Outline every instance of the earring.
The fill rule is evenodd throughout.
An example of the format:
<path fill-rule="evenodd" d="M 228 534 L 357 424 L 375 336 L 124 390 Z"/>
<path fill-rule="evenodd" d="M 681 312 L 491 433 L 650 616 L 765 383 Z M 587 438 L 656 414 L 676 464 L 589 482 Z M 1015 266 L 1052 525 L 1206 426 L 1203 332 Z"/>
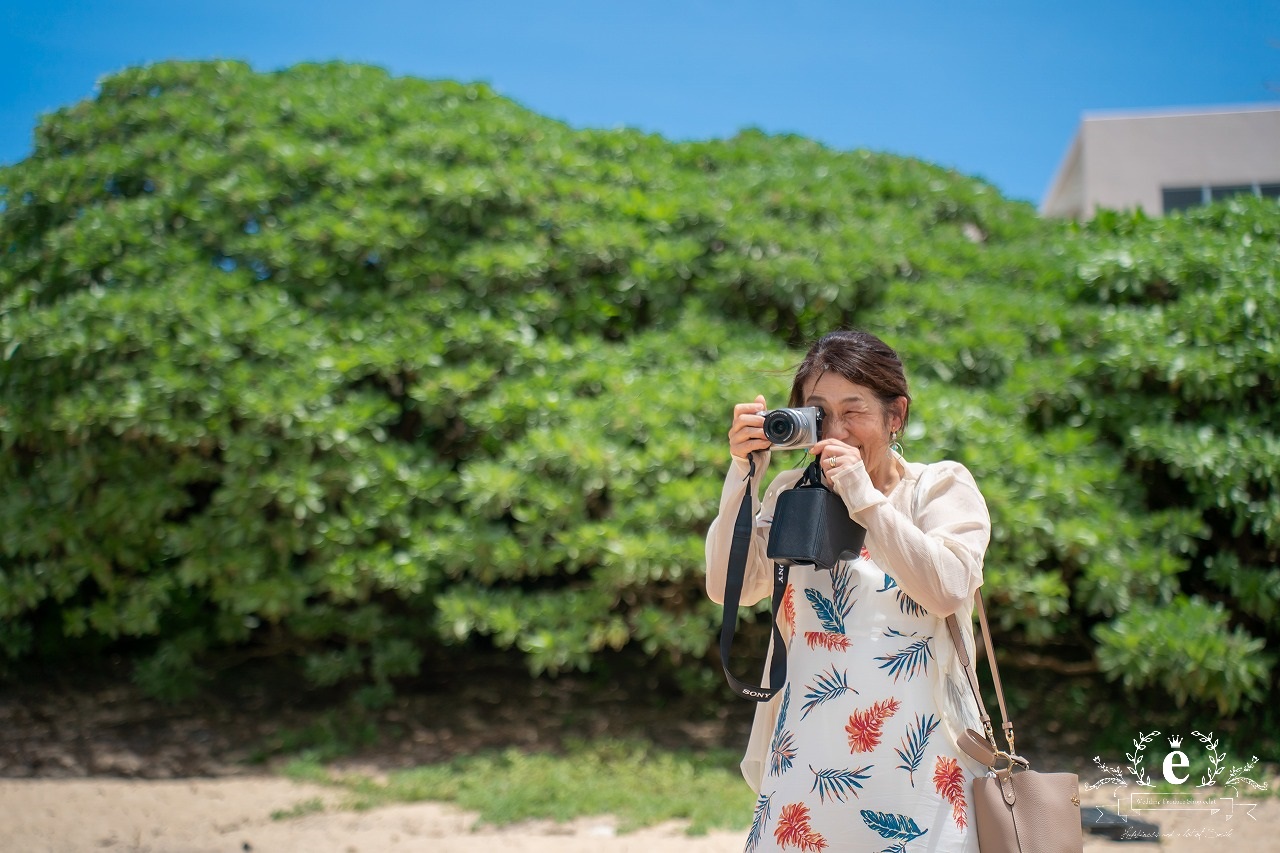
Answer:
<path fill-rule="evenodd" d="M 897 441 L 898 435 L 898 430 L 892 430 L 890 436 L 890 449 L 900 455 L 904 452 L 901 443 Z"/>

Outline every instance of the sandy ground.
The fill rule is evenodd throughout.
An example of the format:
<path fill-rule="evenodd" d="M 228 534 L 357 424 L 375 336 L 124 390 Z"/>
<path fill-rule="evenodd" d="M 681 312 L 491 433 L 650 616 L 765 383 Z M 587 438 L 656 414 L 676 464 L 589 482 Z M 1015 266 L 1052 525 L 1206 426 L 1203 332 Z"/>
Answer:
<path fill-rule="evenodd" d="M 696 838 L 687 836 L 680 825 L 667 825 L 618 836 L 610 819 L 586 819 L 567 824 L 540 822 L 501 828 L 477 827 L 474 815 L 448 805 L 433 803 L 390 806 L 365 812 L 341 811 L 337 806 L 340 792 L 263 776 L 208 780 L 0 780 L 0 850 L 11 853 L 80 853 L 86 851 L 145 853 L 378 853 L 385 851 L 428 851 L 444 853 L 515 851 L 519 853 L 572 853 L 664 851 L 671 853 L 713 853 L 742 849 L 741 834 L 720 833 Z M 272 818 L 272 812 L 287 811 L 317 797 L 329 806 L 324 812 L 289 818 Z"/>
<path fill-rule="evenodd" d="M 433 803 L 392 806 L 359 813 L 339 809 L 340 791 L 269 777 L 240 777 L 208 780 L 0 779 L 0 851 L 7 853 L 297 853 L 397 853 L 401 851 L 493 853 L 739 853 L 745 834 L 722 832 L 690 838 L 677 823 L 619 835 L 610 819 L 594 818 L 563 824 L 540 822 L 501 828 L 477 827 L 474 815 L 448 805 Z M 1147 814 L 1160 826 L 1160 843 L 1123 843 L 1086 836 L 1085 853 L 1188 853 L 1231 849 L 1249 853 L 1280 850 L 1280 800 L 1272 795 L 1250 810 L 1238 804 L 1229 815 L 1182 811 Z M 326 810 L 297 817 L 273 818 L 273 812 L 288 811 L 319 797 Z M 1115 805 L 1105 792 L 1083 791 L 1085 804 Z"/>

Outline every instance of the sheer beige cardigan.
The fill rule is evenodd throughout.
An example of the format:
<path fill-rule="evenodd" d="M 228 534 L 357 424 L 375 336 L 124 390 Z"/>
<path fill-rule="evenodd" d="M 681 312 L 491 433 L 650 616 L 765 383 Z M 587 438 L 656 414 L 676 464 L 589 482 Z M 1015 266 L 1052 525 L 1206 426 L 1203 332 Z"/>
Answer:
<path fill-rule="evenodd" d="M 947 461 L 931 464 L 911 463 L 894 454 L 902 478 L 887 496 L 874 488 L 863 464 L 842 469 L 833 476 L 832 487 L 851 509 L 850 515 L 867 529 L 866 547 L 880 569 L 896 581 L 901 589 L 937 620 L 933 652 L 939 665 L 934 682 L 935 698 L 952 742 L 968 727 L 980 729 L 977 712 L 944 621 L 947 615 L 957 612 L 971 655 L 974 645 L 972 622 L 973 594 L 982 584 L 984 554 L 990 538 L 990 521 L 986 504 L 970 472 L 959 463 Z M 734 457 L 723 488 L 718 516 L 709 527 L 706 542 L 706 589 L 713 602 L 723 603 L 728 557 L 736 514 L 747 489 L 748 462 Z M 753 494 L 756 521 L 740 602 L 745 606 L 770 596 L 772 589 L 772 566 L 765 555 L 777 495 L 797 482 L 804 471 L 799 468 L 779 473 L 760 500 Z M 745 780 L 758 792 L 782 693 L 758 707 L 741 767 Z M 757 460 L 757 487 L 767 469 L 769 453 Z M 985 769 L 964 757 L 969 771 L 979 776 Z"/>

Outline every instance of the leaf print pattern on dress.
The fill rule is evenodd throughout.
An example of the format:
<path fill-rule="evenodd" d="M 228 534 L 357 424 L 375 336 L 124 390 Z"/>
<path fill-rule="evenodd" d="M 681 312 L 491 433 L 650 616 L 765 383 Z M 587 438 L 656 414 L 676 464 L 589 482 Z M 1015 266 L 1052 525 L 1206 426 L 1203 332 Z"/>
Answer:
<path fill-rule="evenodd" d="M 913 617 L 921 617 L 929 615 L 927 610 L 904 592 L 900 588 L 897 592 L 898 601 L 901 612 L 905 615 Z"/>
<path fill-rule="evenodd" d="M 764 826 L 771 817 L 771 805 L 772 795 L 759 795 L 754 811 L 752 825 L 748 837 L 744 853 L 754 853 L 763 837 Z"/>
<path fill-rule="evenodd" d="M 810 649 L 824 648 L 829 651 L 847 651 L 851 644 L 849 639 L 846 635 L 815 631 L 807 631 L 804 636 Z"/>
<path fill-rule="evenodd" d="M 789 683 L 785 690 L 770 750 L 770 774 L 776 776 L 784 773 L 791 768 L 796 754 L 796 747 L 793 734 L 785 726 L 789 703 L 791 688 Z"/>
<path fill-rule="evenodd" d="M 966 802 L 964 794 L 964 773 L 955 758 L 938 756 L 935 767 L 934 782 L 937 793 L 951 803 L 953 819 L 959 829 L 963 829 L 967 827 Z"/>
<path fill-rule="evenodd" d="M 869 765 L 852 770 L 831 768 L 818 771 L 811 764 L 809 770 L 816 776 L 812 790 L 818 793 L 823 804 L 828 796 L 845 803 L 848 795 L 857 796 L 857 791 L 863 787 L 861 782 L 871 778 L 867 772 L 875 765 Z"/>
<path fill-rule="evenodd" d="M 927 616 L 928 612 L 901 589 L 893 578 L 885 574 L 885 585 L 877 592 L 886 592 L 894 589 L 900 610 L 904 615 L 915 617 Z"/>
<path fill-rule="evenodd" d="M 858 586 L 855 579 L 857 575 L 850 563 L 842 562 L 831 569 L 832 591 L 832 602 L 840 617 L 840 632 L 845 633 L 844 621 L 849 616 L 856 601 L 852 596 L 852 590 Z"/>
<path fill-rule="evenodd" d="M 912 818 L 904 815 L 866 810 L 861 810 L 861 815 L 866 825 L 887 840 L 899 842 L 890 846 L 884 853 L 901 853 L 906 850 L 907 843 L 927 833 L 927 829 L 921 830 Z"/>
<path fill-rule="evenodd" d="M 844 617 L 835 604 L 818 590 L 806 587 L 805 594 L 824 629 L 822 632 L 810 631 L 805 632 L 806 641 L 810 649 L 824 648 L 830 651 L 847 651 L 851 644 L 845 633 Z"/>
<path fill-rule="evenodd" d="M 804 695 L 808 701 L 802 706 L 802 721 L 806 718 L 810 710 L 824 703 L 847 693 L 858 694 L 857 690 L 851 687 L 848 682 L 848 670 L 837 673 L 833 664 L 829 672 L 824 672 L 816 677 L 816 686 L 805 685 L 809 692 Z"/>
<path fill-rule="evenodd" d="M 802 851 L 823 851 L 827 846 L 824 836 L 811 830 L 809 808 L 802 803 L 792 803 L 783 807 L 774 834 L 779 846 L 784 849 L 792 847 Z"/>
<path fill-rule="evenodd" d="M 919 769 L 930 737 L 939 725 L 939 720 L 932 714 L 922 719 L 920 714 L 916 714 L 915 727 L 909 727 L 901 742 L 902 746 L 895 750 L 903 762 L 897 768 L 907 770 L 912 787 L 915 787 L 914 772 Z"/>
<path fill-rule="evenodd" d="M 927 674 L 927 663 L 933 657 L 929 644 L 933 637 L 924 637 L 917 640 L 895 654 L 874 658 L 884 662 L 879 668 L 886 669 L 893 675 L 895 683 L 904 672 L 908 682 L 921 674 Z M 917 637 L 916 634 L 907 635 L 893 629 L 886 629 L 884 637 Z"/>
<path fill-rule="evenodd" d="M 850 717 L 845 729 L 848 735 L 848 742 L 851 754 L 869 752 L 879 745 L 882 737 L 882 729 L 884 722 L 898 710 L 901 703 L 895 697 L 884 701 L 874 703 L 870 708 L 863 710 L 856 710 Z"/>
<path fill-rule="evenodd" d="M 810 602 L 824 629 L 828 632 L 841 634 L 845 634 L 845 628 L 843 615 L 831 600 L 826 598 L 820 591 L 812 588 L 805 588 L 805 596 Z"/>
<path fill-rule="evenodd" d="M 788 635 L 788 647 L 795 634 L 796 619 L 795 598 L 795 588 L 793 583 L 788 583 L 785 590 L 782 604 L 782 608 L 785 622 L 789 630 Z"/>

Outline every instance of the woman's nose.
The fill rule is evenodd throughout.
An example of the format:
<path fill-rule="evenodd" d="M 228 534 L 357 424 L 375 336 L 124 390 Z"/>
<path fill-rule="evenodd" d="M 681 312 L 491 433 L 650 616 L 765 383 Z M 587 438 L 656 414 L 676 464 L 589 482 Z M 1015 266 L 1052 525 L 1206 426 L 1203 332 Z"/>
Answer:
<path fill-rule="evenodd" d="M 848 436 L 848 431 L 841 419 L 833 418 L 828 418 L 823 420 L 822 429 L 823 437 L 843 440 Z"/>

